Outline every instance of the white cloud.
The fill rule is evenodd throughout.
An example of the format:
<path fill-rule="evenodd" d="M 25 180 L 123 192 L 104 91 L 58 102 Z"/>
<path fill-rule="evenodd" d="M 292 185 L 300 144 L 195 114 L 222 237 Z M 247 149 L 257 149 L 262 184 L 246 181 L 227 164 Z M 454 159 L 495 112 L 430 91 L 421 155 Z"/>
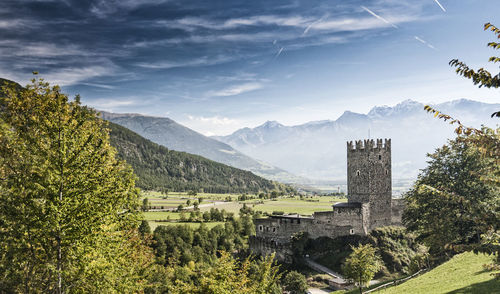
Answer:
<path fill-rule="evenodd" d="M 89 11 L 99 18 L 104 18 L 111 14 L 112 14 L 121 10 L 132 10 L 140 6 L 147 5 L 156 5 L 161 4 L 169 0 L 99 0 L 92 4 Z"/>
<path fill-rule="evenodd" d="M 220 135 L 227 134 L 231 133 L 240 128 L 244 126 L 246 123 L 237 119 L 234 119 L 217 115 L 208 117 L 204 116 L 186 115 L 187 119 L 181 121 L 182 124 L 203 134 L 206 136 Z"/>
<path fill-rule="evenodd" d="M 114 70 L 112 68 L 104 66 L 86 66 L 88 67 L 76 68 L 66 68 L 59 70 L 51 72 L 46 73 L 40 72 L 41 76 L 52 84 L 57 84 L 61 86 L 66 86 L 76 84 L 80 82 L 85 81 L 89 79 L 101 76 L 108 75 L 112 74 Z"/>
<path fill-rule="evenodd" d="M 74 56 L 84 57 L 95 56 L 95 54 L 89 51 L 82 49 L 75 45 L 61 45 L 43 42 L 21 42 L 13 40 L 0 40 L 0 54 L 5 57 L 7 56 L 12 57 L 17 57 L 40 58 L 52 58 Z"/>
<path fill-rule="evenodd" d="M 136 102 L 131 100 L 127 100 L 109 99 L 99 99 L 95 100 L 92 100 L 92 101 L 88 103 L 88 105 L 97 109 L 107 111 L 113 111 L 114 108 L 124 106 L 128 106 L 136 104 Z"/>
<path fill-rule="evenodd" d="M 187 60 L 183 62 L 175 61 L 163 61 L 151 63 L 137 63 L 136 66 L 152 69 L 165 69 L 185 67 L 207 66 L 212 65 L 228 62 L 232 60 L 232 58 L 225 56 L 221 56 L 209 58 L 208 56 L 202 56 L 204 57 L 196 58 L 191 60 Z"/>
<path fill-rule="evenodd" d="M 208 93 L 208 96 L 218 96 L 222 97 L 227 96 L 233 96 L 252 91 L 257 90 L 263 88 L 263 84 L 259 82 L 248 82 L 250 83 L 245 83 L 233 86 L 228 87 L 217 91 L 212 91 Z"/>
<path fill-rule="evenodd" d="M 231 125 L 237 123 L 237 120 L 224 117 L 217 116 L 209 117 L 200 116 L 196 117 L 197 116 L 188 115 L 188 119 L 192 121 L 196 121 L 204 123 L 208 123 L 214 125 L 222 126 L 227 125 Z"/>

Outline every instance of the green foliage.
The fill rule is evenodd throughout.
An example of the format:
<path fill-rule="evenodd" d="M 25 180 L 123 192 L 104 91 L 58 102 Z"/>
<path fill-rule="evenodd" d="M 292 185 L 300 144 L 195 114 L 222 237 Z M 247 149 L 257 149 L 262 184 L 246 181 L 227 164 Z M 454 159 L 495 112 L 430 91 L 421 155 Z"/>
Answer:
<path fill-rule="evenodd" d="M 141 208 L 143 212 L 147 212 L 149 210 L 149 206 L 150 206 L 148 198 L 144 198 L 143 201 L 142 207 Z"/>
<path fill-rule="evenodd" d="M 313 260 L 335 271 L 340 272 L 342 264 L 352 251 L 352 245 L 356 245 L 362 242 L 367 242 L 366 238 L 358 235 L 349 235 L 338 237 L 333 239 L 328 237 L 321 237 L 314 239 L 309 239 L 305 247 L 304 252 L 310 255 Z"/>
<path fill-rule="evenodd" d="M 234 293 L 263 294 L 280 294 L 279 280 L 281 276 L 278 272 L 279 268 L 273 263 L 274 256 L 272 255 L 260 260 L 256 260 L 246 259 L 242 261 L 237 261 L 228 253 L 224 251 L 219 252 L 220 257 L 214 259 L 211 264 L 199 262 L 191 262 L 183 266 L 177 265 L 171 266 L 155 272 L 154 281 L 149 289 L 146 289 L 146 293 L 173 293 L 216 294 Z"/>
<path fill-rule="evenodd" d="M 151 234 L 151 229 L 149 225 L 148 221 L 144 220 L 142 220 L 140 225 L 138 229 L 139 232 L 143 235 Z"/>
<path fill-rule="evenodd" d="M 377 251 L 383 262 L 382 270 L 384 275 L 389 275 L 390 273 L 405 274 L 409 274 L 428 266 L 428 258 L 427 249 L 424 245 L 417 243 L 415 235 L 407 232 L 405 228 L 401 227 L 392 227 L 388 226 L 375 229 L 371 231 L 368 237 L 368 243 L 377 249 Z"/>
<path fill-rule="evenodd" d="M 407 205 L 403 215 L 403 220 L 407 228 L 416 233 L 430 248 L 432 254 L 439 254 L 446 249 L 459 249 L 465 245 L 476 244 L 480 242 L 480 235 L 490 230 L 498 230 L 500 225 L 499 188 L 482 181 L 482 175 L 489 166 L 480 153 L 470 142 L 458 138 L 428 155 L 430 159 L 427 166 L 419 176 L 414 186 L 404 197 Z"/>
<path fill-rule="evenodd" d="M 94 111 L 81 105 L 78 96 L 72 102 L 57 86 L 51 87 L 41 79 L 33 79 L 31 84 L 24 89 L 11 84 L 3 87 L 0 100 L 0 288 L 6 292 L 131 292 L 140 291 L 144 286 L 142 277 L 150 263 L 151 252 L 142 242 L 135 229 L 138 219 L 138 194 L 134 186 L 134 177 L 130 167 L 115 158 L 116 151 L 110 146 L 106 123 L 97 117 Z"/>
<path fill-rule="evenodd" d="M 296 271 L 291 271 L 286 274 L 286 275 L 283 281 L 284 286 L 285 290 L 289 292 L 291 294 L 302 294 L 306 292 L 308 288 L 307 282 L 305 276 L 300 273 Z"/>
<path fill-rule="evenodd" d="M 381 268 L 381 261 L 380 257 L 376 253 L 376 249 L 369 244 L 365 245 L 360 245 L 357 247 L 352 247 L 352 252 L 346 260 L 343 267 L 343 272 L 346 278 L 352 281 L 357 283 L 361 291 L 362 287 L 368 283 Z"/>
<path fill-rule="evenodd" d="M 111 143 L 116 149 L 120 157 L 128 162 L 133 168 L 135 173 L 138 177 L 137 186 L 146 190 L 152 190 L 189 191 L 189 195 L 195 196 L 199 190 L 209 193 L 234 193 L 268 191 L 276 189 L 293 189 L 287 186 L 264 179 L 249 172 L 238 169 L 191 154 L 170 150 L 163 146 L 156 144 L 117 124 L 109 123 Z"/>
<path fill-rule="evenodd" d="M 469 68 L 466 64 L 462 62 L 457 59 L 454 59 L 449 62 L 450 66 L 456 67 L 456 73 L 468 79 L 471 79 L 474 85 L 479 85 L 479 87 L 496 88 L 500 88 L 500 72 L 495 75 L 493 75 L 488 71 L 483 68 L 476 70 Z M 498 40 L 500 37 L 500 29 L 499 29 L 490 23 L 486 23 L 484 26 L 484 30 L 491 30 L 496 36 Z M 496 50 L 500 49 L 500 43 L 496 42 L 489 42 L 487 46 L 492 48 Z M 488 59 L 489 62 L 495 63 L 500 62 L 500 57 L 493 56 Z M 500 117 L 500 111 L 496 111 L 490 116 L 494 117 L 495 116 Z"/>
<path fill-rule="evenodd" d="M 156 253 L 157 259 L 160 264 L 169 265 L 178 264 L 183 266 L 191 262 L 208 262 L 214 259 L 220 250 L 231 252 L 238 250 L 244 250 L 248 248 L 247 240 L 249 236 L 255 234 L 253 223 L 251 217 L 247 216 L 238 219 L 231 219 L 223 225 L 218 225 L 209 230 L 203 222 L 196 230 L 186 225 L 180 225 L 160 226 L 156 228 L 153 234 L 153 238 L 155 242 L 154 246 Z"/>
<path fill-rule="evenodd" d="M 302 257 L 304 254 L 305 248 L 308 242 L 309 238 L 309 236 L 307 232 L 298 232 L 294 234 L 293 234 L 291 238 L 291 248 L 294 255 L 294 256 L 298 257 Z"/>

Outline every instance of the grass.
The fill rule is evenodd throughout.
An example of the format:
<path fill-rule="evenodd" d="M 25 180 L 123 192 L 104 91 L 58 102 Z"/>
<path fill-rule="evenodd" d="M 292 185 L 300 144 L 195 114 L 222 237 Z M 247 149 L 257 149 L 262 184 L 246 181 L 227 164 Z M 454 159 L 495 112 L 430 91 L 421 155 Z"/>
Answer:
<path fill-rule="evenodd" d="M 166 222 L 162 222 L 148 221 L 149 224 L 152 232 L 155 228 L 159 226 L 181 225 L 185 225 L 189 226 L 193 228 L 197 228 L 199 227 L 201 223 L 197 223 L 186 222 L 182 223 Z M 206 228 L 210 229 L 220 224 L 224 225 L 224 222 L 206 222 L 208 223 L 203 223 L 208 227 Z"/>
<path fill-rule="evenodd" d="M 400 285 L 380 290 L 374 293 L 384 294 L 409 293 L 407 294 L 428 293 L 430 294 L 435 293 L 461 294 L 470 293 L 500 293 L 500 281 L 494 279 L 489 272 L 484 270 L 482 265 L 492 262 L 491 256 L 480 254 L 477 255 L 471 252 L 467 252 L 456 256 L 447 262 L 422 275 L 412 279 Z"/>
<path fill-rule="evenodd" d="M 158 212 L 154 211 L 156 212 L 145 212 L 143 213 L 144 217 L 144 219 L 149 221 L 152 220 L 166 220 L 169 216 L 171 220 L 181 219 L 180 218 L 180 213 L 174 212 L 166 212 L 160 211 L 162 212 Z M 189 216 L 188 213 L 187 216 Z"/>
<path fill-rule="evenodd" d="M 282 211 L 285 213 L 296 213 L 306 215 L 311 215 L 317 211 L 328 211 L 332 210 L 332 205 L 337 202 L 345 202 L 346 199 L 329 196 L 324 196 L 320 197 L 316 197 L 306 198 L 302 200 L 298 198 L 281 198 L 276 201 L 268 200 L 263 203 L 265 204 L 258 204 L 253 207 L 254 210 L 271 213 L 274 211 Z"/>

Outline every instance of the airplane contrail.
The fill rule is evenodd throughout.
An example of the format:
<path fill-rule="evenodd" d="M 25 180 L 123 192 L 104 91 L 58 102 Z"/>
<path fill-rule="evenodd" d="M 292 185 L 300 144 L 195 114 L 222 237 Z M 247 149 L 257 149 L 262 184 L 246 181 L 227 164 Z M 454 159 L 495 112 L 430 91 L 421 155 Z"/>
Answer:
<path fill-rule="evenodd" d="M 390 25 L 395 28 L 399 28 L 398 26 L 390 22 L 384 18 L 378 15 L 366 7 L 364 6 L 362 6 L 360 7 L 369 13 L 373 16 L 382 21 Z"/>
<path fill-rule="evenodd" d="M 436 49 L 433 45 L 429 43 L 417 36 L 414 36 L 415 39 L 425 45 L 434 50 L 436 50 Z"/>
<path fill-rule="evenodd" d="M 284 50 L 284 46 L 283 48 L 282 46 L 276 55 L 275 58 L 279 57 L 283 51 Z"/>
<path fill-rule="evenodd" d="M 446 12 L 446 10 L 441 4 L 438 0 L 434 0 L 434 1 L 438 6 L 439 4 L 439 7 L 444 11 L 442 12 Z"/>
<path fill-rule="evenodd" d="M 305 36 L 313 26 L 323 21 L 326 17 L 326 15 L 325 15 L 319 19 L 318 20 L 313 22 L 306 27 L 302 35 L 303 36 Z"/>

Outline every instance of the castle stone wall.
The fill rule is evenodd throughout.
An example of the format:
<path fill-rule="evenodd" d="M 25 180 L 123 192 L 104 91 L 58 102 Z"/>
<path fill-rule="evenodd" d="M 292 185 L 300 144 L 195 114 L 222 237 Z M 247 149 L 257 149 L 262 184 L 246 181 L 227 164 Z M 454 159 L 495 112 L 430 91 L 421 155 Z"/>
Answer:
<path fill-rule="evenodd" d="M 402 217 L 403 211 L 405 207 L 405 201 L 402 199 L 392 199 L 391 208 L 391 219 L 392 225 L 399 226 L 403 226 L 402 221 Z"/>
<path fill-rule="evenodd" d="M 373 140 L 356 141 L 347 143 L 347 149 L 348 202 L 370 203 L 370 210 L 369 230 L 381 226 L 391 225 L 391 199 L 392 195 L 391 164 L 391 139 L 386 139 L 383 143 L 382 139 L 377 139 L 376 142 Z"/>

